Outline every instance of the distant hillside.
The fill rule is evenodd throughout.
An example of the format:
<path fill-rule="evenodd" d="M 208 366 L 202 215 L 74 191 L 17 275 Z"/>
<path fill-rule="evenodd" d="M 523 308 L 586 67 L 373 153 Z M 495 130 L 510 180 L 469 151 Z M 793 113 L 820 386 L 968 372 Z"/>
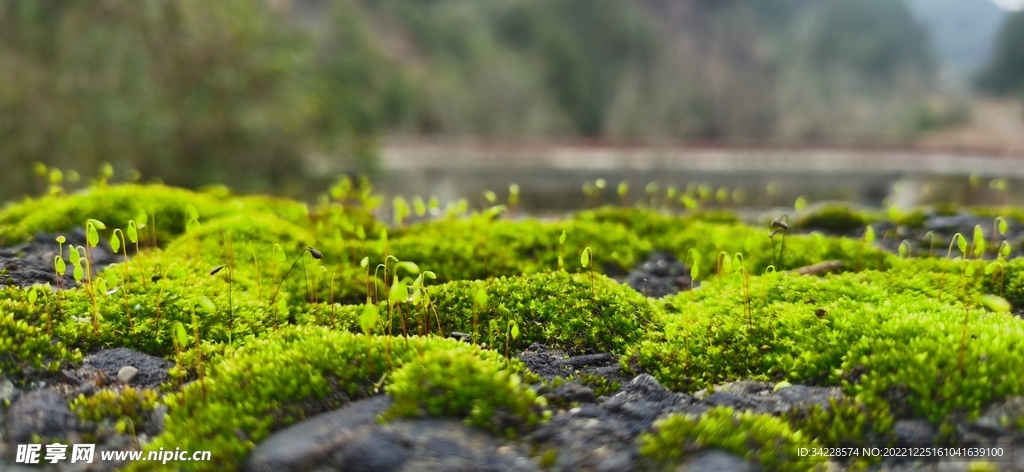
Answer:
<path fill-rule="evenodd" d="M 961 75 L 976 71 L 984 65 L 991 55 L 996 36 L 1002 23 L 1009 14 L 989 0 L 905 0 L 915 17 L 926 26 L 932 44 L 939 58 L 946 67 Z"/>
<path fill-rule="evenodd" d="M 893 139 L 912 135 L 924 125 L 936 122 L 921 103 L 930 86 L 935 65 L 925 33 L 901 0 L 782 0 L 762 3 L 733 0 L 507 0 L 453 1 L 353 0 L 364 24 L 372 25 L 377 45 L 406 73 L 410 101 L 388 128 L 398 133 L 514 136 L 573 135 L 634 138 L 638 137 L 765 140 Z"/>
<path fill-rule="evenodd" d="M 906 140 L 949 121 L 930 101 L 936 65 L 925 31 L 902 0 L 269 0 L 178 0 L 78 2 L 0 1 L 0 163 L 7 171 L 0 179 L 0 197 L 45 189 L 45 176 L 32 172 L 36 161 L 89 175 L 109 160 L 119 174 L 130 168 L 175 185 L 194 186 L 217 182 L 251 190 L 308 188 L 309 174 L 325 175 L 356 163 L 363 169 L 372 168 L 378 136 L 592 137 L 612 139 L 787 143 Z"/>

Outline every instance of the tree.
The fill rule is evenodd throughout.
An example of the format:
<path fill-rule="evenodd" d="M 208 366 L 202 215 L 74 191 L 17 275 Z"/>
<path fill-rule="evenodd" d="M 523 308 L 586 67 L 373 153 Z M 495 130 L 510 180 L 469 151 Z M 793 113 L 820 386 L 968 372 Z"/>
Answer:
<path fill-rule="evenodd" d="M 1005 95 L 1019 93 L 1024 93 L 1024 11 L 1019 11 L 1009 16 L 1001 28 L 991 60 L 987 66 L 977 77 L 976 84 L 983 90 L 998 95 Z"/>

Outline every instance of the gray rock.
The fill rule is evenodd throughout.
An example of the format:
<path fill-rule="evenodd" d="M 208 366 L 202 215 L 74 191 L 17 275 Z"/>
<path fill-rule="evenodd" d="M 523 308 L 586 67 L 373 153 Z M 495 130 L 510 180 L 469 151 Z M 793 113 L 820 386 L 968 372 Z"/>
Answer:
<path fill-rule="evenodd" d="M 709 449 L 695 454 L 677 467 L 674 472 L 703 472 L 707 471 L 752 472 L 760 469 L 758 466 L 735 454 L 717 449 Z"/>
<path fill-rule="evenodd" d="M 125 366 L 118 370 L 117 377 L 122 383 L 129 384 L 139 373 L 139 369 L 132 366 Z"/>
<path fill-rule="evenodd" d="M 353 402 L 338 410 L 319 415 L 275 433 L 257 446 L 250 454 L 245 465 L 245 470 L 252 472 L 274 472 L 310 470 L 317 464 L 323 463 L 338 448 L 354 440 L 356 434 L 360 434 L 365 426 L 376 423 L 377 416 L 385 411 L 392 403 L 389 396 L 377 396 L 372 398 Z"/>
<path fill-rule="evenodd" d="M 82 367 L 78 372 L 84 376 L 88 376 L 89 371 L 101 371 L 112 377 L 118 377 L 123 367 L 130 366 L 138 369 L 138 374 L 130 380 L 130 385 L 138 387 L 158 388 L 160 384 L 169 380 L 168 371 L 174 364 L 166 360 L 127 348 L 115 348 L 102 350 L 85 358 Z"/>
<path fill-rule="evenodd" d="M 839 399 L 844 395 L 839 387 L 813 387 L 801 385 L 791 385 L 775 392 L 773 383 L 744 380 L 718 386 L 712 394 L 707 391 L 698 392 L 695 396 L 701 398 L 701 402 L 688 409 L 688 413 L 700 414 L 715 406 L 725 406 L 742 411 L 746 410 L 775 415 L 780 415 L 794 409 L 805 411 L 813 405 L 828 407 L 830 398 Z"/>
<path fill-rule="evenodd" d="M 696 401 L 690 396 L 669 391 L 649 375 L 644 374 L 634 378 L 615 395 L 599 399 L 597 403 L 581 403 L 579 407 L 556 413 L 551 419 L 526 436 L 527 441 L 540 445 L 542 450 L 553 449 L 556 453 L 555 468 L 561 470 L 583 470 L 606 471 L 633 470 L 638 466 L 639 455 L 636 440 L 639 434 L 650 429 L 657 418 L 669 413 L 683 411 Z"/>
<path fill-rule="evenodd" d="M 61 394 L 55 390 L 47 389 L 34 391 L 22 396 L 15 402 L 7 413 L 5 419 L 5 438 L 13 444 L 29 442 L 34 434 L 44 437 L 65 437 L 67 433 L 78 430 L 80 424 L 78 417 L 68 408 L 68 400 Z"/>
<path fill-rule="evenodd" d="M 246 461 L 244 470 L 252 472 L 329 471 L 535 471 L 539 468 L 522 446 L 504 443 L 485 431 L 468 427 L 456 419 L 412 419 L 380 424 L 376 418 L 391 405 L 390 397 L 378 396 L 352 403 L 342 409 L 315 417 L 278 432 L 259 444 Z"/>
<path fill-rule="evenodd" d="M 369 424 L 360 429 L 362 433 L 354 436 L 352 440 L 341 445 L 327 463 L 315 470 L 320 471 L 414 472 L 419 471 L 516 471 L 529 472 L 541 470 L 539 466 L 521 446 L 500 441 L 484 431 L 469 427 L 458 419 L 431 419 L 400 420 L 385 424 Z"/>
<path fill-rule="evenodd" d="M 902 419 L 896 421 L 894 425 L 894 432 L 899 443 L 903 445 L 925 447 L 932 445 L 933 440 L 937 432 L 934 426 L 925 420 L 921 419 Z"/>
<path fill-rule="evenodd" d="M 531 371 L 546 380 L 552 380 L 557 377 L 569 378 L 587 375 L 593 375 L 603 377 L 610 381 L 617 381 L 621 384 L 627 383 L 632 378 L 623 376 L 618 356 L 608 353 L 586 354 L 569 357 L 564 351 L 556 349 L 550 349 L 545 345 L 534 343 L 516 357 Z"/>
<path fill-rule="evenodd" d="M 13 401 L 17 393 L 13 382 L 5 378 L 0 380 L 0 406 L 6 401 Z"/>

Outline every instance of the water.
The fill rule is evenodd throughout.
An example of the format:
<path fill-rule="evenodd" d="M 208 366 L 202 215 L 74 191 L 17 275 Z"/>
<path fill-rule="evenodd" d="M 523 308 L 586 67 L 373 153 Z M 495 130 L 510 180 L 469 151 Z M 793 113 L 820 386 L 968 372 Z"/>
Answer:
<path fill-rule="evenodd" d="M 386 195 L 437 197 L 444 204 L 466 197 L 472 206 L 487 206 L 481 194 L 487 189 L 499 194 L 498 202 L 506 202 L 510 182 L 520 186 L 520 208 L 533 212 L 574 210 L 589 204 L 581 189 L 584 182 L 603 179 L 608 183 L 600 197 L 600 202 L 619 203 L 616 188 L 622 180 L 629 184 L 628 205 L 649 197 L 644 187 L 655 181 L 661 199 L 669 185 L 677 188 L 680 195 L 688 186 L 695 191 L 701 184 L 716 194 L 723 187 L 730 197 L 726 203 L 713 202 L 711 206 L 761 208 L 791 205 L 801 195 L 811 201 L 840 200 L 873 207 L 886 207 L 894 204 L 904 207 L 941 202 L 975 205 L 1011 204 L 1024 205 L 1024 158 L 928 152 L 828 149 L 741 149 L 658 147 L 617 147 L 574 145 L 476 145 L 420 142 L 387 144 L 383 152 L 384 179 L 379 185 Z M 1005 179 L 1005 190 L 990 187 L 996 179 Z"/>

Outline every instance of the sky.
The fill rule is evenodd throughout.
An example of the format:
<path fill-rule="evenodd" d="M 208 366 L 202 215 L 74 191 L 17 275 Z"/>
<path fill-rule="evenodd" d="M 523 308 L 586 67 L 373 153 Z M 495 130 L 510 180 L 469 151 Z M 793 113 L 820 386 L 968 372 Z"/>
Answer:
<path fill-rule="evenodd" d="M 1019 10 L 1024 8 L 1024 0 L 992 0 L 995 4 L 1004 9 L 1009 10 Z"/>

